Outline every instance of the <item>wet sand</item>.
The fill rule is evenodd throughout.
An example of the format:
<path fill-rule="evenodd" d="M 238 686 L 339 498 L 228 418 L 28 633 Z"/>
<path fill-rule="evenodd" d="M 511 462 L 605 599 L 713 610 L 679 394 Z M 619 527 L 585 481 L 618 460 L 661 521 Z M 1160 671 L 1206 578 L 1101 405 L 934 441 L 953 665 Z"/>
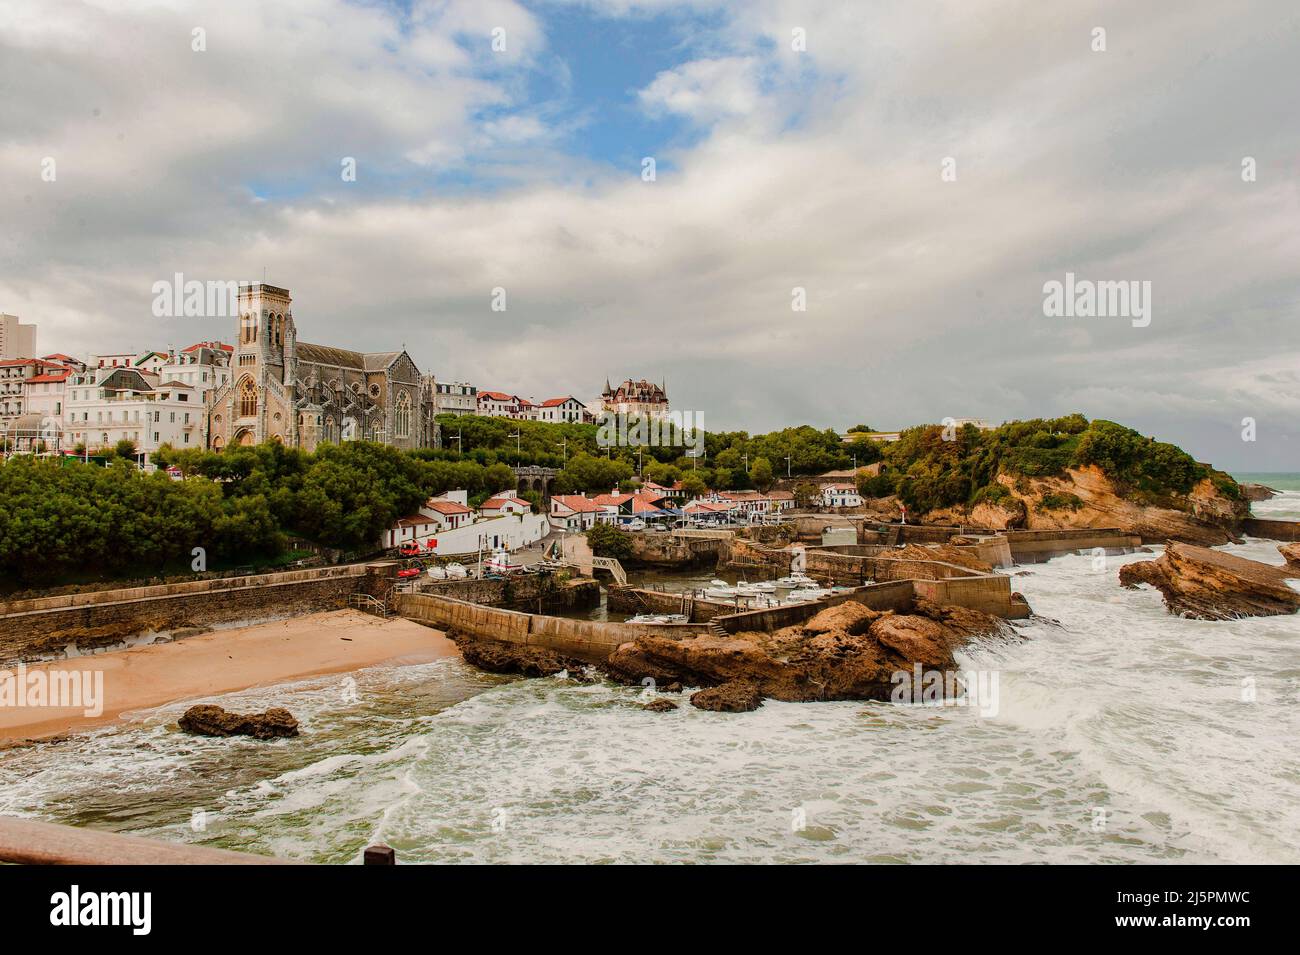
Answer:
<path fill-rule="evenodd" d="M 458 654 L 456 646 L 440 632 L 402 618 L 382 619 L 353 610 L 340 610 L 189 637 L 172 642 L 107 652 L 68 660 L 29 665 L 25 672 L 80 671 L 88 676 L 102 672 L 103 702 L 100 714 L 86 717 L 84 707 L 0 706 L 0 742 L 61 734 L 115 721 L 130 713 L 175 702 L 382 664 L 416 664 Z"/>

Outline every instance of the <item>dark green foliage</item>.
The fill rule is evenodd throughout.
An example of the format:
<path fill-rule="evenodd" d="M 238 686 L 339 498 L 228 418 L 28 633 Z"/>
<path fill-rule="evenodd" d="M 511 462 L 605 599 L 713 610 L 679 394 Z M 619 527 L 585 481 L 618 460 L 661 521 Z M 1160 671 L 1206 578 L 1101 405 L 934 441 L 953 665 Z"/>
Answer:
<path fill-rule="evenodd" d="M 628 533 L 610 524 L 598 523 L 586 531 L 586 537 L 594 555 L 601 557 L 608 557 L 624 560 L 630 558 L 632 551 L 632 539 Z"/>
<path fill-rule="evenodd" d="M 1038 505 L 1038 510 L 1042 511 L 1065 510 L 1078 510 L 1083 504 L 1082 500 L 1076 495 L 1071 493 L 1059 493 L 1053 492 L 1044 495 Z"/>
<path fill-rule="evenodd" d="M 952 432 L 933 424 L 903 431 L 898 442 L 885 446 L 881 478 L 858 481 L 861 492 L 873 498 L 895 493 L 914 511 L 921 512 L 952 505 L 1005 502 L 1011 494 L 995 480 L 1001 473 L 1015 477 L 1018 489 L 1027 489 L 1027 478 L 1063 475 L 1067 469 L 1096 464 L 1123 491 L 1141 500 L 1165 500 L 1188 493 L 1209 471 L 1176 446 L 1148 438 L 1113 422 L 1098 420 L 1090 423 L 1080 414 L 1060 418 L 1010 422 L 987 432 L 967 425 Z M 1216 484 L 1225 495 L 1233 498 L 1236 484 L 1224 474 Z M 1057 507 L 1076 507 L 1080 504 L 1057 502 Z"/>

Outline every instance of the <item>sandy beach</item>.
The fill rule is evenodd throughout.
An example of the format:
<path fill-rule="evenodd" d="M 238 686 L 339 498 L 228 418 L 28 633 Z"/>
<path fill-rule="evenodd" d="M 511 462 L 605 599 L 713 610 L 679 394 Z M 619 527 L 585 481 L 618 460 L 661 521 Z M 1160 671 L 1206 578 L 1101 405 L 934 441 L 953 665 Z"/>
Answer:
<path fill-rule="evenodd" d="M 102 672 L 102 712 L 87 717 L 83 707 L 0 706 L 0 742 L 60 734 L 114 721 L 126 714 L 178 701 L 383 664 L 415 664 L 458 654 L 455 644 L 438 631 L 399 617 L 385 620 L 353 610 L 340 610 L 189 637 L 173 642 L 107 652 L 69 660 L 29 665 L 25 673 L 47 680 L 57 672 L 82 674 L 83 680 Z"/>

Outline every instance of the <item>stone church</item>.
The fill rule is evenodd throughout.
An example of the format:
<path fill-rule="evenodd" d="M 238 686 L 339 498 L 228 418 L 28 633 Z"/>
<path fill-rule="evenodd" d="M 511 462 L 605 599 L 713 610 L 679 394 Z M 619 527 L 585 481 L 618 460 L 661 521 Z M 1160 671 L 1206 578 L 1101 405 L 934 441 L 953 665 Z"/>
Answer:
<path fill-rule="evenodd" d="M 366 353 L 298 341 L 292 312 L 290 291 L 262 283 L 240 287 L 237 343 L 230 359 L 231 381 L 214 392 L 208 408 L 210 445 L 215 451 L 231 445 L 250 445 L 272 440 L 311 451 L 326 441 L 370 440 L 402 448 L 435 447 L 437 435 L 431 379 L 422 375 L 406 351 Z"/>

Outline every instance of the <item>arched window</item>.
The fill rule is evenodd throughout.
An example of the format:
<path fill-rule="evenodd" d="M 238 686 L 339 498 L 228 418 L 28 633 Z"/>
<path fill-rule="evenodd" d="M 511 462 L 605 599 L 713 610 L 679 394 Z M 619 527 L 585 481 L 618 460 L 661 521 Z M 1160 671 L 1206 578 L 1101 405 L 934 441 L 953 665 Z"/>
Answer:
<path fill-rule="evenodd" d="M 246 378 L 241 382 L 240 397 L 240 417 L 254 417 L 257 412 L 257 391 L 251 379 Z"/>
<path fill-rule="evenodd" d="M 408 393 L 404 391 L 398 394 L 395 409 L 395 436 L 402 439 L 409 438 L 411 425 L 411 403 Z"/>

